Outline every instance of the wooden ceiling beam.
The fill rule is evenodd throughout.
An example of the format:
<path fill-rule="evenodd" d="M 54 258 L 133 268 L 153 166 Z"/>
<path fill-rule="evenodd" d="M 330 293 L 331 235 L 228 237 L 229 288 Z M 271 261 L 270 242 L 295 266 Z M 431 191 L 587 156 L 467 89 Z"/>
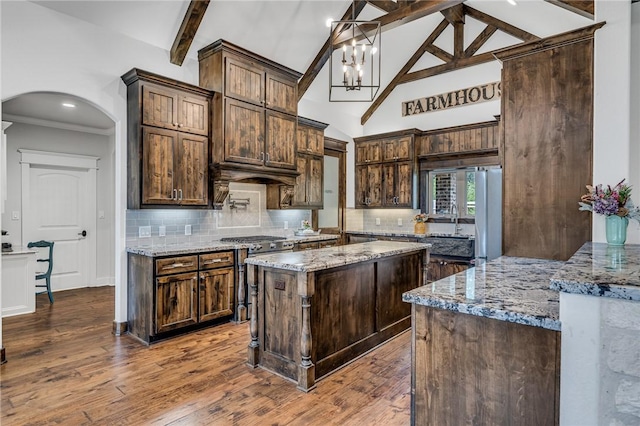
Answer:
<path fill-rule="evenodd" d="M 476 65 L 494 60 L 493 52 L 488 52 L 467 58 L 455 59 L 451 62 L 445 64 L 439 65 L 422 70 L 409 73 L 400 78 L 399 84 L 402 84 L 422 79 L 436 75 L 441 74 L 463 68 Z"/>
<path fill-rule="evenodd" d="M 595 5 L 595 0 L 544 0 L 550 3 L 592 20 L 594 19 Z"/>
<path fill-rule="evenodd" d="M 484 13 L 465 5 L 464 7 L 465 13 L 473 18 L 482 22 L 488 25 L 491 25 L 504 32 L 526 42 L 537 40 L 541 39 L 540 38 L 530 33 Z"/>
<path fill-rule="evenodd" d="M 399 8 L 380 17 L 374 21 L 380 22 L 381 27 L 381 31 L 387 31 L 402 25 L 443 10 L 457 5 L 463 3 L 465 0 L 420 0 Z M 336 38 L 335 44 L 340 44 L 350 39 L 346 36 Z"/>
<path fill-rule="evenodd" d="M 455 56 L 432 44 L 427 44 L 422 52 L 426 52 L 430 53 L 438 58 L 444 62 L 449 62 L 453 60 Z"/>
<path fill-rule="evenodd" d="M 298 100 L 300 100 L 308 89 L 322 68 L 328 60 L 332 52 L 331 47 L 331 36 L 329 36 L 318 53 L 302 77 L 299 81 L 297 90 L 298 94 Z M 363 0 L 355 1 L 355 13 L 353 10 L 353 4 L 343 13 L 342 21 L 352 19 L 353 16 L 357 17 L 367 4 L 367 2 Z M 343 28 L 336 28 L 340 32 Z"/>
<path fill-rule="evenodd" d="M 465 23 L 464 19 L 465 15 L 464 16 L 463 4 L 458 5 L 441 11 L 441 12 L 448 22 L 453 25 L 457 23 Z"/>
<path fill-rule="evenodd" d="M 480 47 L 485 44 L 488 39 L 497 31 L 497 27 L 488 24 L 485 28 L 467 48 L 464 53 L 464 57 L 470 57 L 474 55 Z"/>
<path fill-rule="evenodd" d="M 399 4 L 394 1 L 390 0 L 367 0 L 367 4 L 368 3 L 377 8 L 380 10 L 385 11 L 383 12 L 388 13 L 395 10 L 399 8 Z"/>
<path fill-rule="evenodd" d="M 195 35 L 203 18 L 209 4 L 211 0 L 191 0 L 170 51 L 170 63 L 181 66 L 193 41 Z"/>

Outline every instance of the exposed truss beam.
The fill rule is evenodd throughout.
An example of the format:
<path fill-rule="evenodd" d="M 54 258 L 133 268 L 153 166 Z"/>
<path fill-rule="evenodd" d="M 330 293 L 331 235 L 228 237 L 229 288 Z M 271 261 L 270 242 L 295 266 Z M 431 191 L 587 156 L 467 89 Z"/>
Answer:
<path fill-rule="evenodd" d="M 462 3 L 465 0 L 422 0 L 418 1 L 397 1 L 399 7 L 376 19 L 381 25 L 381 32 L 394 28 L 398 26 Z M 331 39 L 327 39 L 298 84 L 298 101 L 302 98 L 304 94 L 328 60 L 330 56 L 331 43 Z M 368 1 L 361 0 L 356 2 L 356 18 Z M 337 36 L 335 43 L 337 44 L 350 40 L 345 33 L 342 37 Z M 347 20 L 352 18 L 351 5 L 341 20 Z M 340 30 L 335 33 L 340 34 Z"/>
<path fill-rule="evenodd" d="M 207 9 L 210 2 L 210 0 L 192 0 L 189 5 L 170 51 L 170 62 L 177 65 L 181 66 L 188 52 L 190 46 Z"/>
<path fill-rule="evenodd" d="M 399 7 L 397 2 L 390 0 L 367 0 L 367 4 L 368 3 L 377 8 L 387 13 L 397 9 Z"/>
<path fill-rule="evenodd" d="M 570 11 L 578 14 L 589 19 L 594 19 L 594 14 L 595 4 L 594 0 L 544 0 L 550 3 L 563 8 Z M 632 3 L 639 0 L 631 0 Z"/>
<path fill-rule="evenodd" d="M 495 60 L 492 51 L 476 55 L 476 53 L 498 29 L 525 42 L 540 40 L 536 36 L 491 16 L 478 11 L 465 5 L 460 5 L 442 13 L 445 18 L 436 28 L 374 101 L 360 119 L 363 126 L 367 121 L 398 85 Z M 465 50 L 463 46 L 464 38 L 464 18 L 465 14 L 487 25 L 484 29 Z M 449 25 L 453 25 L 454 35 L 453 55 L 434 45 L 435 41 Z M 444 64 L 413 72 L 409 72 L 426 51 L 444 62 Z"/>

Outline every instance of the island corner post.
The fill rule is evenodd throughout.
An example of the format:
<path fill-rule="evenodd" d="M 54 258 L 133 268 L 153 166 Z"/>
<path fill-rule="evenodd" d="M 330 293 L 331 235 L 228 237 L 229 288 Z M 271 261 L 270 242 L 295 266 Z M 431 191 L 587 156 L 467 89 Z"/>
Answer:
<path fill-rule="evenodd" d="M 425 245 L 417 244 L 413 251 L 398 253 L 394 252 L 390 255 L 316 270 L 288 270 L 271 261 L 262 265 L 249 264 L 247 278 L 250 288 L 251 304 L 250 335 L 247 363 L 252 368 L 260 367 L 295 381 L 298 389 L 308 392 L 315 388 L 317 379 L 326 376 L 400 333 L 411 328 L 411 305 L 402 301 L 402 293 L 425 284 L 429 253 Z M 326 255 L 337 249 L 327 249 Z M 389 243 L 411 245 L 412 243 Z"/>

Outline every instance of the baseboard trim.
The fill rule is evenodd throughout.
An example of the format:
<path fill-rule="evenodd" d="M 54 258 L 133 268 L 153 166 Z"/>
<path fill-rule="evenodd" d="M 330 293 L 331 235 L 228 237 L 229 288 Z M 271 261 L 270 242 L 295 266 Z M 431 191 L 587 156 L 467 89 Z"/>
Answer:
<path fill-rule="evenodd" d="M 128 324 L 125 320 L 125 322 L 121 322 L 113 321 L 113 325 L 112 330 L 113 328 L 113 334 L 116 336 L 120 336 L 126 333 L 128 329 Z"/>
<path fill-rule="evenodd" d="M 3 364 L 7 362 L 6 358 L 5 349 L 6 348 L 2 347 L 0 349 L 0 364 Z"/>

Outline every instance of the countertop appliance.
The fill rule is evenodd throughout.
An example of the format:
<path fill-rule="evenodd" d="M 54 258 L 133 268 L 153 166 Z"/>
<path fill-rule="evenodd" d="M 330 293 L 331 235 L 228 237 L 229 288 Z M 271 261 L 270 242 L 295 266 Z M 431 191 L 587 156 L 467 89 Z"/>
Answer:
<path fill-rule="evenodd" d="M 285 237 L 262 235 L 256 235 L 254 236 L 247 236 L 225 237 L 219 240 L 223 242 L 230 242 L 251 244 L 248 250 L 248 256 L 254 256 L 260 254 L 265 254 L 286 251 L 293 251 L 294 243 L 289 241 L 285 241 Z"/>
<path fill-rule="evenodd" d="M 502 169 L 498 166 L 492 167 L 478 168 L 475 175 L 476 205 L 475 223 L 476 231 L 476 237 L 475 246 L 477 259 L 485 259 L 488 261 L 496 258 L 502 255 Z"/>

